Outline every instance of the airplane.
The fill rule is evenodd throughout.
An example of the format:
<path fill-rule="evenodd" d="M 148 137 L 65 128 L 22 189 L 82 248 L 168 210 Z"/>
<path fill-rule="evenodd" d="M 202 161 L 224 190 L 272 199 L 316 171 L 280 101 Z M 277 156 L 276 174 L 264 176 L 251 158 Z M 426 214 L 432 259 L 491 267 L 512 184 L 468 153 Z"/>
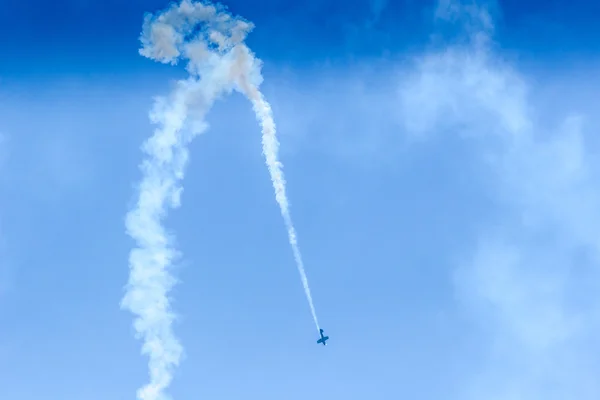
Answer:
<path fill-rule="evenodd" d="M 326 342 L 329 338 L 328 336 L 324 336 L 323 331 L 324 333 L 323 329 L 320 329 L 320 334 L 321 338 L 316 342 L 320 344 L 321 342 L 325 347 L 326 343 Z"/>

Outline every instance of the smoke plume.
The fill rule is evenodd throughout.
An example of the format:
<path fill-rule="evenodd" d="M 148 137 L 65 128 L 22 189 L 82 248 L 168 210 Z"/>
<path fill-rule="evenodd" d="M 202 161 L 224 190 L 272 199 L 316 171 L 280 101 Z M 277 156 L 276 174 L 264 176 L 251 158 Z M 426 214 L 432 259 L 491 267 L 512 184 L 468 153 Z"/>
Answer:
<path fill-rule="evenodd" d="M 263 151 L 300 275 L 316 326 L 319 327 L 293 225 L 285 190 L 285 181 L 278 157 L 278 140 L 270 106 L 258 88 L 263 80 L 260 71 L 262 64 L 244 43 L 246 36 L 254 28 L 252 24 L 238 17 L 233 17 L 220 5 L 197 3 L 184 0 L 180 4 L 172 6 L 159 15 L 147 15 L 143 26 L 141 55 L 159 62 L 175 64 L 180 60 L 186 60 L 189 78 L 178 81 L 168 98 L 158 97 L 149 118 L 159 126 L 141 148 L 147 155 L 140 167 L 143 173 L 137 204 L 126 216 L 126 231 L 138 244 L 130 253 L 130 276 L 122 306 L 136 315 L 134 326 L 137 336 L 143 340 L 142 353 L 149 356 L 150 382 L 138 391 L 139 400 L 165 400 L 169 398 L 164 392 L 171 382 L 174 368 L 179 364 L 183 350 L 171 328 L 175 315 L 171 309 L 168 294 L 176 282 L 170 271 L 178 256 L 172 237 L 161 224 L 169 208 L 179 208 L 185 167 L 188 160 L 187 146 L 194 137 L 208 128 L 204 118 L 216 99 L 235 90 L 240 91 L 250 100 L 262 129 Z"/>

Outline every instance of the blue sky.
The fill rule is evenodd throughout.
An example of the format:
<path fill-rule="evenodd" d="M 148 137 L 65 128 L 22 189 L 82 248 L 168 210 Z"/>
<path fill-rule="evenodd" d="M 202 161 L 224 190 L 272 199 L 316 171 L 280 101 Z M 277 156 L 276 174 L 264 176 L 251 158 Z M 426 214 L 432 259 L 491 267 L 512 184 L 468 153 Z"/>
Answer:
<path fill-rule="evenodd" d="M 596 17 L 599 5 L 582 1 L 480 3 L 391 1 L 377 8 L 373 2 L 311 1 L 303 4 L 270 0 L 257 5 L 238 0 L 226 3 L 230 11 L 256 24 L 246 43 L 264 61 L 262 90 L 274 109 L 291 207 L 319 320 L 331 339 L 326 349 L 314 344 L 317 338 L 261 152 L 260 131 L 248 101 L 237 93 L 217 102 L 206 118 L 211 128 L 192 142 L 181 206 L 164 220 L 183 256 L 173 270 L 180 282 L 171 293 L 178 319 L 173 328 L 186 353 L 167 392 L 175 398 L 264 399 L 329 398 L 499 400 L 598 399 L 600 304 L 598 300 L 600 244 L 596 209 L 600 207 L 596 96 L 599 88 Z M 74 0 L 58 2 L 8 2 L 0 18 L 1 37 L 9 38 L 0 67 L 0 347 L 0 399 L 134 398 L 137 389 L 147 382 L 147 360 L 133 334 L 132 315 L 118 307 L 128 278 L 128 256 L 135 243 L 125 233 L 125 214 L 135 204 L 142 144 L 155 129 L 148 117 L 155 95 L 168 95 L 174 80 L 187 76 L 182 66 L 161 65 L 137 54 L 144 13 L 161 11 L 167 4 L 159 1 L 99 2 Z"/>

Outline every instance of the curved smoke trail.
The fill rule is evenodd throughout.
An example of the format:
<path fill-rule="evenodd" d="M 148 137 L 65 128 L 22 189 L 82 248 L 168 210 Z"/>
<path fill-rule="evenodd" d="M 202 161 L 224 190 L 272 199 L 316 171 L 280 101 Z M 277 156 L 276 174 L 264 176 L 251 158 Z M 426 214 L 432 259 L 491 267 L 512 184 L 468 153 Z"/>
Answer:
<path fill-rule="evenodd" d="M 149 118 L 159 126 L 141 148 L 147 155 L 140 167 L 143 173 L 137 204 L 126 216 L 127 233 L 136 241 L 137 247 L 130 253 L 130 275 L 126 293 L 120 305 L 136 315 L 134 326 L 137 336 L 143 339 L 142 353 L 149 355 L 150 382 L 138 391 L 139 400 L 167 400 L 168 396 L 164 392 L 172 380 L 173 368 L 179 364 L 183 350 L 172 330 L 172 323 L 175 317 L 171 309 L 168 294 L 176 282 L 170 271 L 178 255 L 172 239 L 161 223 L 169 208 L 179 208 L 182 189 L 181 183 L 188 158 L 187 144 L 208 127 L 203 118 L 217 98 L 234 90 L 240 91 L 251 101 L 262 130 L 263 151 L 287 231 L 294 256 L 317 329 L 319 327 L 289 210 L 283 174 L 277 155 L 279 145 L 270 106 L 258 88 L 262 82 L 261 63 L 243 42 L 253 27 L 251 23 L 232 16 L 220 5 L 204 4 L 184 0 L 178 5 L 173 5 L 158 16 L 146 15 L 141 37 L 142 47 L 140 54 L 156 61 L 174 64 L 181 59 L 187 60 L 188 79 L 178 81 L 175 88 L 168 98 L 157 98 Z"/>

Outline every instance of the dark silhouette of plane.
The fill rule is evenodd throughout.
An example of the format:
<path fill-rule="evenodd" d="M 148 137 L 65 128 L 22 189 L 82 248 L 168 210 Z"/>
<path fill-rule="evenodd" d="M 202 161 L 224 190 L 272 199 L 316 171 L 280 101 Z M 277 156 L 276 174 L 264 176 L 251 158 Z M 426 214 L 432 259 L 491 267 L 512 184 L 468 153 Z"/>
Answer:
<path fill-rule="evenodd" d="M 317 341 L 318 344 L 322 343 L 325 347 L 326 343 L 326 342 L 329 338 L 328 336 L 324 336 L 323 331 L 323 329 L 320 329 L 320 334 L 321 338 Z"/>

